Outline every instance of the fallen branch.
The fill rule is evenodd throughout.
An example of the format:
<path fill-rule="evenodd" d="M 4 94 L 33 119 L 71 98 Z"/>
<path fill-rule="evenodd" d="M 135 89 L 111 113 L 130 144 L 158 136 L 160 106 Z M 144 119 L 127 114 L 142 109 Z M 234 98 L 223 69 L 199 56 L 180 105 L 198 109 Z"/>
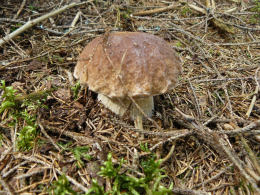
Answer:
<path fill-rule="evenodd" d="M 260 120 L 256 120 L 258 121 L 253 122 L 246 126 L 242 128 L 237 129 L 228 131 L 219 131 L 220 133 L 229 134 L 233 134 L 244 133 L 248 132 L 254 128 L 259 127 L 260 125 Z"/>
<path fill-rule="evenodd" d="M 178 7 L 178 5 L 177 5 L 173 3 L 174 4 L 172 4 L 169 6 L 161 8 L 159 8 L 151 10 L 142 11 L 135 13 L 131 14 L 134 16 L 139 16 L 150 15 L 163 12 L 173 9 Z"/>
<path fill-rule="evenodd" d="M 50 131 L 54 133 L 58 133 L 62 135 L 64 135 L 73 139 L 78 142 L 82 144 L 92 144 L 98 142 L 97 140 L 93 138 L 93 139 L 86 136 L 86 135 L 74 132 L 68 131 L 64 131 L 58 128 L 52 127 L 48 125 L 44 124 L 44 122 L 42 121 L 47 131 Z"/>
<path fill-rule="evenodd" d="M 235 32 L 231 25 L 229 25 L 225 24 L 222 20 L 215 17 L 213 13 L 209 13 L 214 16 L 213 17 L 213 18 L 209 20 L 213 25 L 222 31 L 229 33 L 234 34 Z M 199 7 L 193 4 L 188 4 L 189 7 L 194 10 L 205 15 L 208 15 L 209 12 L 206 9 L 202 8 Z M 211 4 L 212 3 L 207 3 L 207 4 L 206 8 L 210 10 L 213 9 L 214 9 L 215 5 Z M 210 1 L 205 1 L 208 2 Z M 214 2 L 213 0 L 212 2 Z"/>
<path fill-rule="evenodd" d="M 174 193 L 182 195 L 208 195 L 208 193 L 206 192 L 195 190 L 193 190 L 185 188 L 186 189 L 180 188 L 175 188 L 171 191 Z"/>
<path fill-rule="evenodd" d="M 4 38 L 0 39 L 0 47 L 15 37 L 32 27 L 38 23 L 42 22 L 44 20 L 54 16 L 63 12 L 68 9 L 73 7 L 76 6 L 88 3 L 92 1 L 87 1 L 87 2 L 76 4 L 78 3 L 72 3 L 61 8 L 57 10 L 55 10 L 51 12 L 37 18 L 29 21 L 19 28 L 11 33 L 11 34 L 6 35 Z"/>

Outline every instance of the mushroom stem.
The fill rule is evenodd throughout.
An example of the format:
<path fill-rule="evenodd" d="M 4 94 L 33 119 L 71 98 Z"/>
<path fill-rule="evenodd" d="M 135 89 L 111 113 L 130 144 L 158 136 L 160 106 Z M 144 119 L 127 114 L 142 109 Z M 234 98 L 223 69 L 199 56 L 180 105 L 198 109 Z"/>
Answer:
<path fill-rule="evenodd" d="M 120 98 L 114 99 L 112 99 L 107 96 L 102 94 L 98 94 L 98 100 L 101 101 L 104 106 L 109 109 L 113 112 L 121 117 L 122 117 L 127 110 L 131 102 L 130 101 L 130 100 Z"/>
<path fill-rule="evenodd" d="M 142 130 L 143 130 L 143 125 L 142 121 L 143 117 L 141 113 L 138 115 L 137 115 L 134 121 L 135 125 L 135 128 Z"/>
<path fill-rule="evenodd" d="M 101 101 L 104 106 L 109 109 L 113 112 L 120 116 L 123 116 L 125 112 L 129 109 L 131 117 L 134 121 L 135 125 L 135 129 L 136 128 L 143 130 L 143 122 L 142 122 L 144 115 L 148 117 L 152 116 L 152 111 L 154 107 L 153 96 L 151 96 L 140 98 L 132 98 L 132 96 L 129 100 L 128 98 L 123 99 L 123 98 L 112 99 L 102 94 L 98 94 L 98 100 Z"/>
<path fill-rule="evenodd" d="M 136 101 L 132 103 L 131 115 L 135 122 L 135 127 L 139 129 L 143 130 L 143 125 L 142 120 L 144 116 L 148 117 L 152 116 L 152 111 L 154 107 L 153 98 L 153 96 L 148 96 L 150 97 L 140 98 L 136 98 L 132 100 Z"/>

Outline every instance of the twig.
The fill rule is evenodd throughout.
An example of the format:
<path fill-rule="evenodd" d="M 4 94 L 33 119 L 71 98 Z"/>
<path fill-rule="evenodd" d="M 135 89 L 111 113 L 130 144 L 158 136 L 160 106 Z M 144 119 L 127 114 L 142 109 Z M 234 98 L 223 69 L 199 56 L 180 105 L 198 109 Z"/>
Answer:
<path fill-rule="evenodd" d="M 10 153 L 12 149 L 12 147 L 10 147 L 2 153 L 0 157 L 0 162 L 4 160 L 7 155 L 10 155 Z"/>
<path fill-rule="evenodd" d="M 177 5 L 174 3 L 166 7 L 154 9 L 152 10 L 141 11 L 136 13 L 131 14 L 134 16 L 139 16 L 150 15 L 158 13 L 165 12 L 169 10 L 174 9 L 178 7 L 178 5 Z"/>
<path fill-rule="evenodd" d="M 165 143 L 168 142 L 175 140 L 179 138 L 187 136 L 192 134 L 192 131 L 188 131 L 190 132 L 185 132 L 182 134 L 178 134 L 167 139 L 159 142 L 151 147 L 149 150 L 152 151 L 156 148 Z"/>
<path fill-rule="evenodd" d="M 254 153 L 249 146 L 246 141 L 244 137 L 241 135 L 240 137 L 243 145 L 249 156 L 249 157 L 251 160 L 254 166 L 254 167 L 259 175 L 260 175 L 260 167 L 257 159 Z"/>
<path fill-rule="evenodd" d="M 16 147 L 16 140 L 17 136 L 16 138 L 17 135 L 18 125 L 16 122 L 13 128 L 12 127 L 13 133 L 12 137 L 13 147 L 13 152 L 16 152 L 17 148 Z"/>
<path fill-rule="evenodd" d="M 73 7 L 76 6 L 88 3 L 89 2 L 91 2 L 91 0 L 86 2 L 77 4 L 78 3 L 72 3 L 61 8 L 57 10 L 55 10 L 49 13 L 32 20 L 29 21 L 25 24 L 10 34 L 6 35 L 4 38 L 0 39 L 0 47 L 4 44 L 20 34 L 32 27 L 38 23 L 41 22 L 46 19 L 52 17 L 65 11 L 65 10 Z"/>
<path fill-rule="evenodd" d="M 71 24 L 71 28 L 70 26 L 69 31 L 72 31 L 74 29 L 77 22 L 81 14 L 81 11 L 78 11 Z"/>
<path fill-rule="evenodd" d="M 253 78 L 255 77 L 242 77 L 240 78 L 223 78 L 209 79 L 198 80 L 194 81 L 195 83 L 208 82 L 217 82 L 219 81 L 224 82 L 236 80 L 248 80 L 246 79 L 251 80 L 255 79 Z M 258 80 L 260 80 L 259 78 Z"/>
<path fill-rule="evenodd" d="M 77 133 L 76 132 L 64 131 L 59 128 L 52 127 L 47 125 L 44 126 L 48 129 L 47 130 L 55 133 L 59 133 L 63 135 L 67 136 L 73 139 L 78 142 L 86 144 L 92 144 L 98 141 L 94 139 L 92 139 L 83 134 Z"/>
<path fill-rule="evenodd" d="M 259 127 L 260 125 L 260 120 L 258 120 L 256 121 L 251 123 L 245 127 L 233 130 L 227 131 L 218 131 L 218 132 L 226 134 L 235 134 L 242 133 L 246 133 L 252 129 L 256 127 Z"/>
<path fill-rule="evenodd" d="M 123 127 L 136 132 L 144 134 L 157 136 L 164 137 L 172 137 L 168 139 L 173 139 L 173 137 L 177 139 L 177 138 L 182 137 L 189 135 L 193 133 L 192 131 L 186 129 L 174 131 L 175 132 L 157 132 L 141 130 L 134 127 L 130 125 L 129 125 L 122 121 L 114 118 L 109 118 L 111 121 L 117 123 L 119 125 L 123 126 Z M 153 147 L 152 151 L 154 149 Z"/>
<path fill-rule="evenodd" d="M 175 147 L 175 140 L 172 144 L 172 146 L 170 150 L 166 156 L 162 159 L 161 160 L 161 164 L 159 165 L 161 165 L 169 159 L 172 155 L 174 151 Z"/>
<path fill-rule="evenodd" d="M 238 169 L 243 176 L 245 177 L 248 182 L 250 182 L 254 189 L 259 193 L 260 193 L 260 190 L 257 185 L 255 181 L 254 182 L 254 178 L 253 180 L 250 175 L 248 175 L 243 167 L 243 163 L 234 153 L 231 149 L 226 146 L 226 140 L 225 142 L 222 138 L 218 140 L 223 149 L 228 157 L 234 164 Z"/>
<path fill-rule="evenodd" d="M 49 167 L 40 167 L 42 168 L 37 168 L 36 170 L 26 173 L 18 175 L 17 174 L 14 178 L 18 180 L 33 176 L 34 175 L 40 173 L 41 173 L 47 169 L 52 169 Z"/>
<path fill-rule="evenodd" d="M 59 147 L 48 134 L 45 130 L 40 121 L 40 113 L 38 113 L 37 122 L 38 126 L 40 127 L 41 131 L 44 135 L 47 139 L 48 138 L 55 148 L 60 152 L 61 152 L 61 149 Z"/>
<path fill-rule="evenodd" d="M 171 25 L 175 28 L 168 28 L 168 30 L 176 31 L 184 34 L 190 38 L 191 38 L 205 45 L 210 45 L 204 41 L 200 38 L 196 36 L 195 36 L 189 32 L 186 31 L 180 28 L 176 25 L 172 25 L 174 24 Z"/>
<path fill-rule="evenodd" d="M 215 175 L 209 179 L 205 181 L 202 182 L 204 183 L 200 183 L 194 186 L 194 188 L 196 188 L 202 186 L 204 184 L 205 185 L 220 177 L 223 173 L 226 173 L 228 169 L 230 169 L 233 164 L 231 164 L 231 165 L 225 168 Z"/>
<path fill-rule="evenodd" d="M 5 183 L 7 182 L 3 179 L 2 178 L 1 174 L 0 177 L 0 183 L 6 191 L 5 193 L 9 195 L 14 195 L 14 191 L 8 183 Z"/>
<path fill-rule="evenodd" d="M 259 83 L 257 79 L 258 79 L 258 72 L 260 68 L 257 68 L 256 72 L 255 73 L 255 77 L 256 87 L 254 92 L 253 97 L 251 101 L 251 103 L 246 114 L 246 116 L 248 119 L 252 111 L 255 104 L 257 95 L 259 91 Z"/>
<path fill-rule="evenodd" d="M 260 41 L 255 41 L 251 42 L 247 42 L 235 43 L 213 43 L 207 45 L 211 46 L 233 46 L 248 45 L 260 45 Z"/>
<path fill-rule="evenodd" d="M 14 17 L 15 20 L 20 14 L 24 7 L 26 3 L 26 0 L 23 0 L 23 1 L 19 9 Z"/>
<path fill-rule="evenodd" d="M 20 167 L 28 163 L 28 161 L 24 161 L 20 163 L 9 170 L 5 172 L 3 171 L 2 177 L 4 178 L 8 176 L 15 171 Z"/>
<path fill-rule="evenodd" d="M 180 188 L 173 188 L 172 192 L 177 194 L 184 195 L 208 195 L 208 193 L 201 191 L 189 189 L 185 188 L 186 189 Z"/>
<path fill-rule="evenodd" d="M 201 116 L 201 110 L 199 105 L 197 96 L 196 95 L 195 90 L 189 78 L 188 80 L 189 84 L 192 91 L 192 93 L 194 97 L 195 101 L 195 106 L 197 109 L 197 111 L 200 118 Z"/>

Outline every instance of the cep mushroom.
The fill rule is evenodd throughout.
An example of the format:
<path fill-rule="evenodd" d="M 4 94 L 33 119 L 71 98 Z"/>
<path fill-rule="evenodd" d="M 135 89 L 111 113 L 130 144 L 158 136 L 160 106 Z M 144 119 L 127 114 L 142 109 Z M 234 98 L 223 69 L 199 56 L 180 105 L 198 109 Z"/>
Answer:
<path fill-rule="evenodd" d="M 79 79 L 80 83 L 88 86 L 90 90 L 98 93 L 98 99 L 110 110 L 120 116 L 123 116 L 126 112 L 130 113 L 133 120 L 134 118 L 136 128 L 143 129 L 142 121 L 144 112 L 147 116 L 151 116 L 154 107 L 153 96 L 165 93 L 173 88 L 177 82 L 181 69 L 181 65 L 180 60 L 176 53 L 165 40 L 151 34 L 139 32 L 114 32 L 96 38 L 87 45 L 80 55 L 74 71 L 74 77 Z"/>

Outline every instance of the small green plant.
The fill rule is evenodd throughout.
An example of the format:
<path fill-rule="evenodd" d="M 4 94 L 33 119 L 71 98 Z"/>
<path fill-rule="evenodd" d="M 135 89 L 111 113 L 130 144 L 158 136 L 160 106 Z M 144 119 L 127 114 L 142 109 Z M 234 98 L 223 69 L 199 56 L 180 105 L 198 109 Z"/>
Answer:
<path fill-rule="evenodd" d="M 3 100 L 0 107 L 0 115 L 4 110 L 9 109 L 12 113 L 12 114 L 14 113 L 14 109 L 18 106 L 18 104 L 15 100 L 15 97 L 16 99 L 17 95 L 15 95 L 16 91 L 12 86 L 6 87 L 5 81 L 1 80 L 1 84 L 0 89 L 4 90 L 3 91 L 2 100 L 3 98 Z"/>
<path fill-rule="evenodd" d="M 97 180 L 95 179 L 92 180 L 92 185 L 88 192 L 87 191 L 86 195 L 96 194 L 94 195 L 106 195 L 109 193 L 105 193 L 104 188 L 98 184 Z"/>
<path fill-rule="evenodd" d="M 257 13 L 251 16 L 250 21 L 252 24 L 256 24 L 259 23 L 260 19 L 260 1 L 258 0 L 254 0 L 254 5 L 250 10 L 250 11 L 255 12 Z"/>
<path fill-rule="evenodd" d="M 78 146 L 74 148 L 73 147 L 72 152 L 73 154 L 78 163 L 78 164 L 80 167 L 84 165 L 84 163 L 82 159 L 89 160 L 91 160 L 91 156 L 88 154 L 89 148 L 88 146 Z"/>
<path fill-rule="evenodd" d="M 34 145 L 34 141 L 37 135 L 37 127 L 38 127 L 36 123 L 36 118 L 34 115 L 30 115 L 27 111 L 28 110 L 24 110 L 21 114 L 22 118 L 25 120 L 26 124 L 18 134 L 17 141 L 17 146 L 19 150 L 28 150 L 32 149 L 33 145 Z"/>
<path fill-rule="evenodd" d="M 179 40 L 176 44 L 176 47 L 182 47 L 183 45 Z"/>
<path fill-rule="evenodd" d="M 156 161 L 153 156 L 147 160 L 142 161 L 141 164 L 142 169 L 145 176 L 143 177 L 136 177 L 125 173 L 121 173 L 121 169 L 124 162 L 122 158 L 119 165 L 115 166 L 112 162 L 112 155 L 110 152 L 106 161 L 101 168 L 99 175 L 105 178 L 109 178 L 112 183 L 112 189 L 108 192 L 104 192 L 103 186 L 99 186 L 96 180 L 93 180 L 93 184 L 89 191 L 85 194 L 90 195 L 94 194 L 97 195 L 102 195 L 100 194 L 109 195 L 130 194 L 139 195 L 143 194 L 152 195 L 167 195 L 172 193 L 171 188 L 172 190 L 172 184 L 168 189 L 160 184 L 162 178 L 167 177 L 164 175 L 162 175 L 163 170 L 160 167 L 160 161 Z"/>
<path fill-rule="evenodd" d="M 0 114 L 6 111 L 8 114 L 8 120 L 8 125 L 12 128 L 18 128 L 17 135 L 18 135 L 17 140 L 17 146 L 19 150 L 28 150 L 32 149 L 35 140 L 37 136 L 38 130 L 37 132 L 38 126 L 36 122 L 36 113 L 39 107 L 45 107 L 41 104 L 47 98 L 47 92 L 43 92 L 28 94 L 30 95 L 23 96 L 16 91 L 12 86 L 6 86 L 5 81 L 2 80 L 1 83 L 0 88 L 3 91 L 2 100 L 0 107 Z"/>
<path fill-rule="evenodd" d="M 186 5 L 182 7 L 181 10 L 181 15 L 185 17 L 188 17 L 192 12 L 190 8 Z"/>
<path fill-rule="evenodd" d="M 88 154 L 89 150 L 89 147 L 87 146 L 77 146 L 73 148 L 72 147 L 72 142 L 69 142 L 65 144 L 61 143 L 58 143 L 58 145 L 64 150 L 62 151 L 67 151 L 72 152 L 72 153 L 74 156 L 77 162 L 78 167 L 80 167 L 84 166 L 84 161 L 82 160 L 86 160 L 90 161 L 91 160 L 91 156 Z"/>
<path fill-rule="evenodd" d="M 29 5 L 28 8 L 32 11 L 36 11 L 37 9 L 38 8 L 32 5 Z"/>
<path fill-rule="evenodd" d="M 73 93 L 73 97 L 74 99 L 78 98 L 78 95 L 80 91 L 81 87 L 80 83 L 78 82 L 73 86 L 72 85 L 71 89 Z"/>
<path fill-rule="evenodd" d="M 61 175 L 58 179 L 57 181 L 53 182 L 53 183 L 49 191 L 49 194 L 58 195 L 76 195 L 77 193 L 72 189 L 68 180 L 65 175 Z"/>
<path fill-rule="evenodd" d="M 258 16 L 260 16 L 260 0 L 254 0 L 254 4 L 255 4 L 253 8 L 252 7 L 252 11 L 257 12 Z"/>
<path fill-rule="evenodd" d="M 140 147 L 140 149 L 145 152 L 150 152 L 149 148 L 148 147 L 148 143 L 142 144 L 141 142 Z"/>

